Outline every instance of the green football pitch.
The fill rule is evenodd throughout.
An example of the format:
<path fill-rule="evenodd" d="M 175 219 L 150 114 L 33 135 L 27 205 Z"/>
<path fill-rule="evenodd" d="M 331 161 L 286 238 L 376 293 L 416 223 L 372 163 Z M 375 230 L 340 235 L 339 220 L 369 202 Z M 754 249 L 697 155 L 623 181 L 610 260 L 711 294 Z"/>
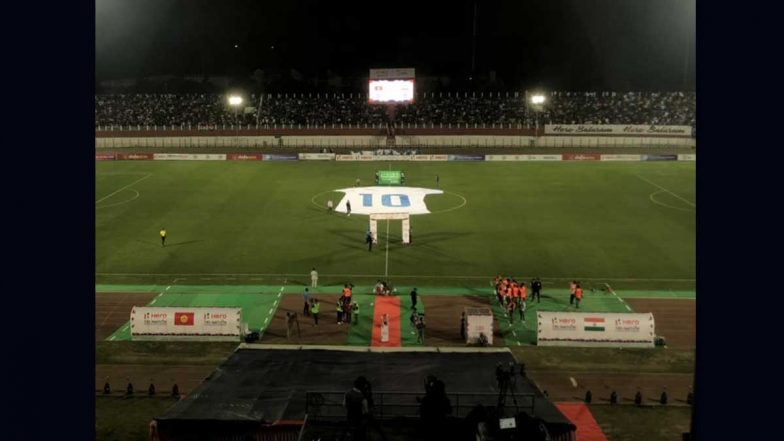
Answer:
<path fill-rule="evenodd" d="M 548 285 L 565 287 L 569 279 L 579 279 L 589 286 L 644 290 L 650 289 L 687 290 L 695 288 L 696 191 L 694 162 L 571 162 L 463 163 L 309 162 L 109 161 L 96 163 L 95 185 L 96 241 L 96 283 L 149 285 L 184 284 L 291 285 L 308 284 L 310 267 L 318 268 L 321 286 L 342 283 L 370 284 L 383 277 L 398 285 L 485 288 L 496 273 L 527 279 L 538 275 Z M 408 186 L 435 188 L 437 174 L 444 194 L 427 196 L 426 202 L 431 214 L 411 216 L 413 243 L 402 245 L 400 221 L 379 221 L 379 244 L 369 253 L 364 241 L 369 219 L 361 215 L 327 214 L 326 200 L 340 201 L 341 195 L 332 190 L 353 186 L 358 177 L 363 185 L 371 185 L 376 169 L 405 170 Z M 167 247 L 161 247 L 158 232 L 162 226 L 168 230 Z"/>

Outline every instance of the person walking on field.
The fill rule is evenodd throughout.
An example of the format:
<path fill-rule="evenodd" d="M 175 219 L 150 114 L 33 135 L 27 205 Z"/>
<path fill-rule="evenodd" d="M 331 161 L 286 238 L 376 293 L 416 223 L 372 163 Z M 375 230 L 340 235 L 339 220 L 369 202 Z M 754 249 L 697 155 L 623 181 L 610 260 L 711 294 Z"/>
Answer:
<path fill-rule="evenodd" d="M 347 216 L 350 216 L 351 212 L 351 205 L 349 200 L 348 202 L 347 200 L 346 205 Z"/>
<path fill-rule="evenodd" d="M 338 325 L 342 325 L 343 319 L 343 307 L 344 303 L 342 298 L 339 298 L 336 305 L 337 317 L 337 323 Z"/>
<path fill-rule="evenodd" d="M 426 326 L 424 316 L 424 314 L 419 314 L 416 324 L 417 342 L 418 343 L 424 343 L 424 331 Z"/>
<path fill-rule="evenodd" d="M 365 240 L 368 245 L 368 251 L 372 251 L 373 241 L 373 236 L 371 231 L 368 231 L 366 234 Z"/>
<path fill-rule="evenodd" d="M 354 325 L 358 324 L 359 312 L 359 307 L 358 302 L 355 301 L 351 303 L 351 305 L 352 321 Z"/>
<path fill-rule="evenodd" d="M 318 273 L 315 268 L 316 267 L 313 267 L 310 273 L 312 285 L 311 286 L 315 288 L 316 286 L 317 288 L 318 277 Z"/>
<path fill-rule="evenodd" d="M 165 247 L 165 242 L 167 233 L 165 227 L 162 227 L 159 233 L 160 235 L 162 247 Z"/>
<path fill-rule="evenodd" d="M 303 316 L 309 316 L 310 314 L 310 294 L 308 289 L 307 286 L 304 290 L 303 296 L 304 302 L 303 312 Z"/>
<path fill-rule="evenodd" d="M 576 287 L 574 297 L 575 297 L 576 309 L 579 309 L 579 306 L 581 301 L 583 297 L 583 290 L 581 287 L 581 285 L 577 284 Z"/>
<path fill-rule="evenodd" d="M 532 292 L 532 303 L 535 299 L 539 304 L 542 300 L 540 299 L 542 284 L 538 277 L 533 280 L 531 284 Z"/>
<path fill-rule="evenodd" d="M 570 305 L 574 303 L 575 296 L 575 292 L 577 287 L 577 282 L 573 280 L 570 284 Z"/>
<path fill-rule="evenodd" d="M 410 293 L 411 301 L 412 305 L 411 307 L 415 309 L 416 309 L 417 301 L 417 297 L 418 293 L 417 292 L 417 288 L 413 288 L 413 289 Z"/>

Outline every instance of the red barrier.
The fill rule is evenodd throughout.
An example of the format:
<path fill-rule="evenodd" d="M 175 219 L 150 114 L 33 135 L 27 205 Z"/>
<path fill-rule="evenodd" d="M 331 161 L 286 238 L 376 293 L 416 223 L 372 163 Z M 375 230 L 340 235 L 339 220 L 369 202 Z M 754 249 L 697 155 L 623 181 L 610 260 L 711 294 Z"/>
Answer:
<path fill-rule="evenodd" d="M 567 153 L 563 154 L 563 161 L 599 161 L 601 158 L 601 154 L 590 153 L 582 154 L 572 154 Z"/>

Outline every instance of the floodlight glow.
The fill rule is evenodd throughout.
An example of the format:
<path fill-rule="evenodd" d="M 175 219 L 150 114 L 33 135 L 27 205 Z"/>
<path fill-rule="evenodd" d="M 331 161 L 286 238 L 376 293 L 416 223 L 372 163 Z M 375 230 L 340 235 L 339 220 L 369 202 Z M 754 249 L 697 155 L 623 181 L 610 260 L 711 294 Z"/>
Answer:
<path fill-rule="evenodd" d="M 533 95 L 531 98 L 531 103 L 534 104 L 542 104 L 545 102 L 545 98 L 544 95 L 538 95 Z"/>
<path fill-rule="evenodd" d="M 241 105 L 243 101 L 242 97 L 234 95 L 233 95 L 228 98 L 228 100 L 229 104 L 233 106 L 237 106 Z"/>

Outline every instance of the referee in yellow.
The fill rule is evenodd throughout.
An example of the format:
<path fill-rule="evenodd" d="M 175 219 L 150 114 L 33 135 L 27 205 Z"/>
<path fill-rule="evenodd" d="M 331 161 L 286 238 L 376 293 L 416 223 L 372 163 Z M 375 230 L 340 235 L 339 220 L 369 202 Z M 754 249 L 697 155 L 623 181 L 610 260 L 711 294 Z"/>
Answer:
<path fill-rule="evenodd" d="M 162 227 L 159 233 L 160 234 L 162 247 L 165 247 L 166 233 L 167 235 L 166 229 L 163 227 Z"/>

